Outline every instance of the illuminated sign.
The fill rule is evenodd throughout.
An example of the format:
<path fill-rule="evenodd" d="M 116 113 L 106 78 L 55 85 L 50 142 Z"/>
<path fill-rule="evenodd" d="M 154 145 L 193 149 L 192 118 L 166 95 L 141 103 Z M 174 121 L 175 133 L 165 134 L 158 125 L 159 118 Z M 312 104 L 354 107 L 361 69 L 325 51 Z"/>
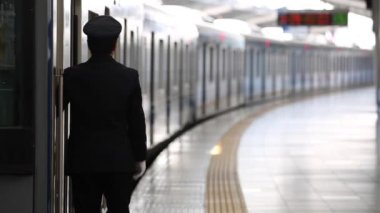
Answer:
<path fill-rule="evenodd" d="M 278 17 L 278 25 L 283 26 L 347 26 L 348 22 L 348 11 L 338 11 L 331 11 L 289 11 L 279 12 Z"/>

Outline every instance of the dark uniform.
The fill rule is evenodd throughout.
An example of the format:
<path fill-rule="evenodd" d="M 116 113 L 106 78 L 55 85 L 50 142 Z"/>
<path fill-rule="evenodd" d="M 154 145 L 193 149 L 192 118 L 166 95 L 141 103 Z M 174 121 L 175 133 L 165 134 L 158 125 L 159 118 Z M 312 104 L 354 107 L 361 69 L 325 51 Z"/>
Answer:
<path fill-rule="evenodd" d="M 109 213 L 122 213 L 129 212 L 128 208 L 133 180 L 132 176 L 136 171 L 136 162 L 145 161 L 147 152 L 144 111 L 143 113 L 141 90 L 137 71 L 127 67 L 115 61 L 111 55 L 94 55 L 86 62 L 66 69 L 64 73 L 64 96 L 65 106 L 70 102 L 71 112 L 71 120 L 70 135 L 67 147 L 67 163 L 66 171 L 71 175 L 73 182 L 73 188 L 74 206 L 77 213 L 87 212 L 92 213 L 98 213 L 100 208 L 100 201 L 103 193 L 106 198 Z M 106 34 L 119 35 L 121 28 L 117 27 L 118 22 L 111 17 L 101 16 L 89 22 L 84 30 L 89 37 L 94 35 L 100 38 Z"/>

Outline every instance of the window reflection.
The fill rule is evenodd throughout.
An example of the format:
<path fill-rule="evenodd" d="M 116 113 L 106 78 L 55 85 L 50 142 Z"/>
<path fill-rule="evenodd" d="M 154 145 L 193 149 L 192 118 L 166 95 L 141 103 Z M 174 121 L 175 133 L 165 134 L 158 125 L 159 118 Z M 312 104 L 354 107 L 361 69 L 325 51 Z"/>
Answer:
<path fill-rule="evenodd" d="M 15 7 L 14 0 L 0 0 L 0 126 L 11 126 L 16 125 L 16 115 L 17 105 L 15 97 L 15 78 L 16 76 L 15 69 Z"/>

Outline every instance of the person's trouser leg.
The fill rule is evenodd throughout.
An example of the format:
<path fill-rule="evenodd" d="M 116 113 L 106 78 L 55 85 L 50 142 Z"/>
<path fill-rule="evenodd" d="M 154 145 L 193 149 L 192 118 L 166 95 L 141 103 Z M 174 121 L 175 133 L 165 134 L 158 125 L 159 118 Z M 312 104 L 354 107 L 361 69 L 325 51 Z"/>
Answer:
<path fill-rule="evenodd" d="M 129 213 L 129 205 L 132 192 L 133 183 L 133 179 L 131 174 L 111 174 L 106 178 L 107 182 L 105 186 L 105 190 L 104 194 L 106 198 L 107 202 L 107 206 L 108 210 L 107 213 Z"/>
<path fill-rule="evenodd" d="M 102 188 L 100 182 L 100 178 L 93 174 L 79 174 L 71 176 L 72 182 L 73 198 L 75 213 L 100 213 L 101 206 Z"/>

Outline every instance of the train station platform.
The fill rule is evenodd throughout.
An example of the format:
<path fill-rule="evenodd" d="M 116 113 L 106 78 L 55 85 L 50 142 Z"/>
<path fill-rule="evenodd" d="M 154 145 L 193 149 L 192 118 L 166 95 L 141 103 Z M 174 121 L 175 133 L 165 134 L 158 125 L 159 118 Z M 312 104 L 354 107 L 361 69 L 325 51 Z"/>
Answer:
<path fill-rule="evenodd" d="M 139 183 L 133 195 L 130 207 L 132 212 L 160 212 L 164 213 L 177 212 L 193 212 L 238 213 L 243 212 L 266 213 L 330 213 L 371 213 L 380 212 L 380 188 L 379 149 L 377 141 L 377 114 L 375 102 L 375 89 L 371 87 L 304 98 L 282 100 L 260 104 L 229 113 L 208 121 L 192 129 L 170 144 L 168 148 L 161 153 Z"/>

